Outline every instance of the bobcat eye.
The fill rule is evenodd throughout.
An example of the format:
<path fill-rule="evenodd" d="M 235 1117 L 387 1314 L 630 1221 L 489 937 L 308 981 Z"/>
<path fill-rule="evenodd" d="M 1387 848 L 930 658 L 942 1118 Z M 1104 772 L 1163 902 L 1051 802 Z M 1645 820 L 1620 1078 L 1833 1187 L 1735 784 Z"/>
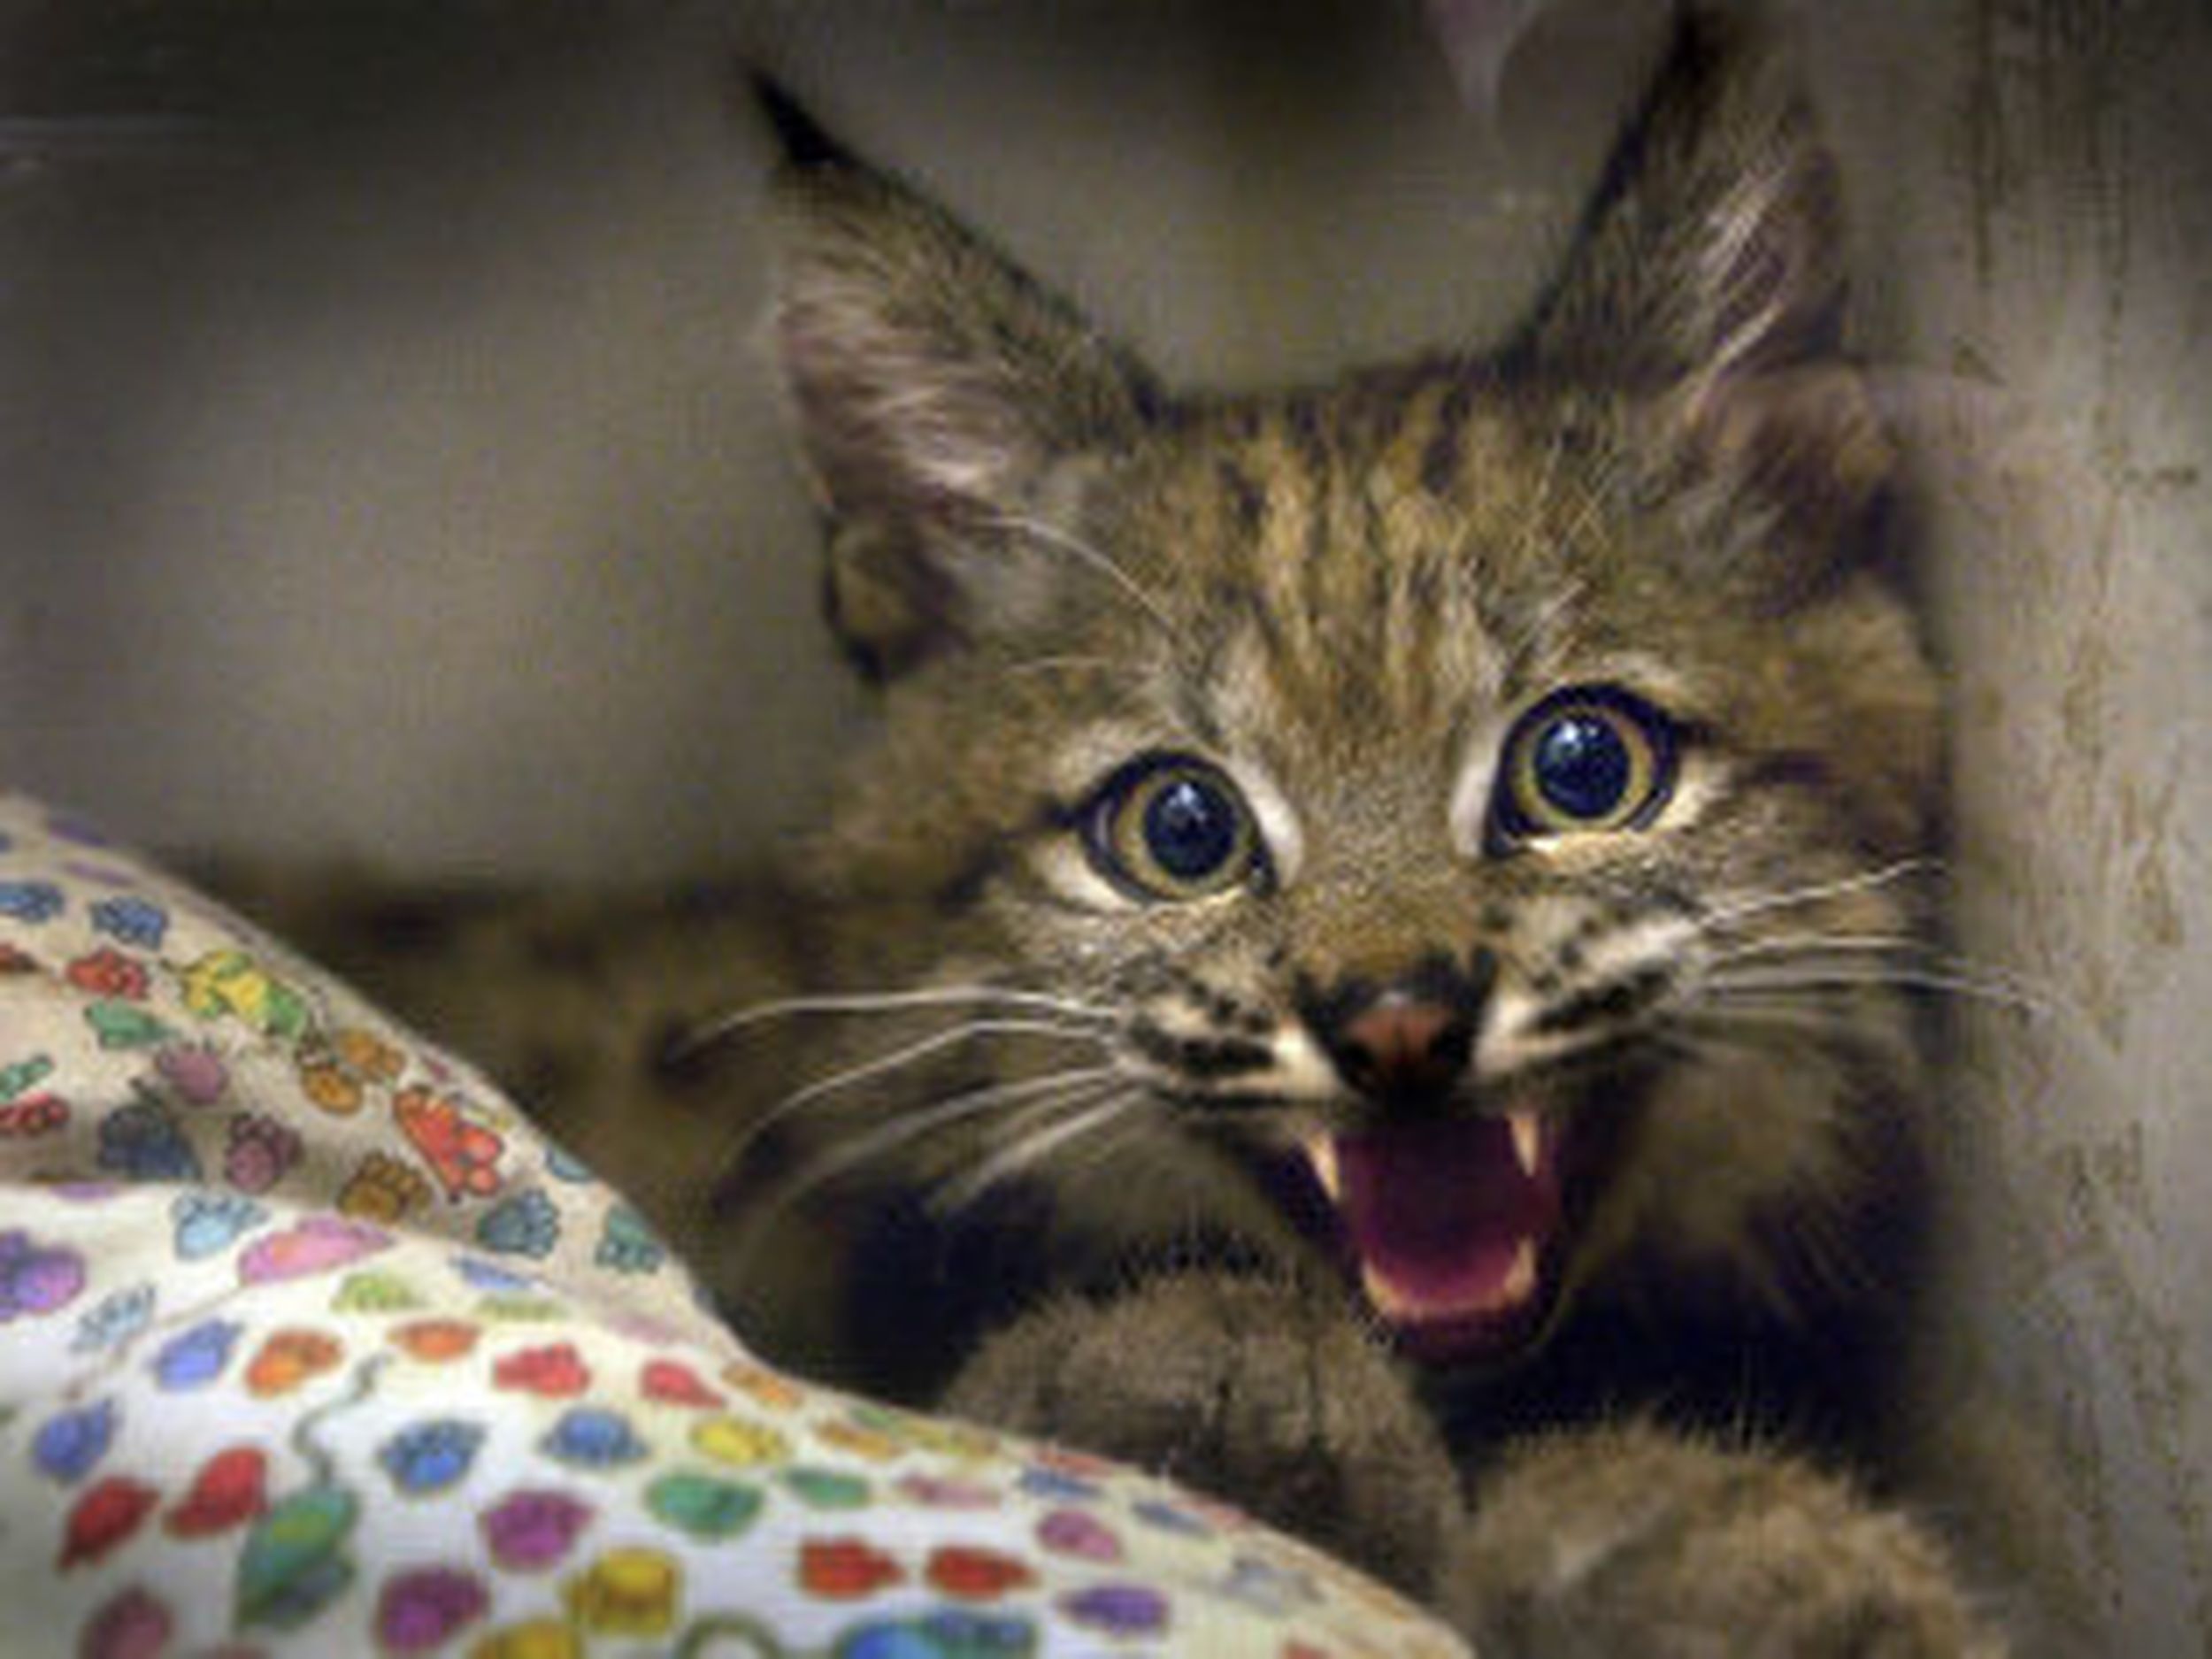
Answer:
<path fill-rule="evenodd" d="M 1494 828 L 1509 839 L 1642 826 L 1663 803 L 1674 780 L 1674 742 L 1667 718 L 1649 704 L 1615 687 L 1586 687 L 1555 693 L 1523 717 L 1506 741 L 1493 815 Z"/>
<path fill-rule="evenodd" d="M 1080 816 L 1086 847 L 1094 864 L 1108 879 L 1138 896 L 1167 900 L 1192 900 L 1223 891 L 1249 878 L 1260 867 L 1262 853 L 1252 815 L 1235 787 L 1217 768 L 1188 756 L 1158 755 L 1141 757 L 1119 769 L 1095 791 Z"/>

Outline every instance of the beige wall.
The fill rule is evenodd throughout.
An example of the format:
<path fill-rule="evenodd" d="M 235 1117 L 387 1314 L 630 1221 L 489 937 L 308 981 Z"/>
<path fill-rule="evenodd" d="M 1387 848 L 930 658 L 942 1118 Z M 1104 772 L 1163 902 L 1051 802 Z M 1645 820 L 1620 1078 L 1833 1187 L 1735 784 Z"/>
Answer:
<path fill-rule="evenodd" d="M 31 395 L 0 463 L 9 498 L 0 692 L 24 716 L 0 727 L 0 770 L 165 844 L 351 852 L 396 864 L 579 874 L 692 869 L 811 818 L 826 754 L 861 703 L 819 645 L 810 520 L 778 426 L 758 333 L 766 257 L 757 218 L 764 145 L 733 110 L 733 47 L 777 67 L 856 143 L 927 180 L 1187 379 L 1279 378 L 1477 333 L 1506 315 L 1571 201 L 1555 181 L 1594 155 L 1628 73 L 1548 72 L 1549 105 L 1514 127 L 1511 157 L 1463 114 L 1414 7 L 751 5 L 555 35 L 525 5 L 393 4 L 385 30 L 226 31 L 226 8 L 47 0 L 45 27 L 16 30 L 17 78 L 58 84 L 85 110 L 166 101 L 217 112 L 207 132 L 123 135 L 0 175 L 0 369 Z M 90 66 L 39 73 L 35 50 Z"/>
<path fill-rule="evenodd" d="M 2024 1017 L 1985 1005 L 1965 1017 L 1952 1140 L 1961 1191 L 1950 1301 L 1959 1371 L 2012 1404 L 2011 1422 L 1973 1409 L 1982 1442 L 2008 1453 L 2009 1476 L 2042 1481 L 2085 1653 L 2160 1655 L 2212 1653 L 2212 17 L 2200 7 L 1978 1 L 1955 10 L 1909 132 L 1926 133 L 1938 163 L 1912 172 L 1882 241 L 1899 273 L 1896 347 L 1911 361 L 1955 376 L 1907 400 L 1924 464 L 1934 608 L 1957 674 L 1955 818 L 1961 947 L 2020 976 L 2047 1011 Z"/>
<path fill-rule="evenodd" d="M 915 172 L 1187 379 L 1275 378 L 1496 326 L 1555 244 L 1659 15 L 1655 5 L 1554 4 L 1513 68 L 1495 130 L 1460 109 L 1412 5 L 801 5 L 793 1 L 495 60 L 480 29 L 387 53 L 278 54 L 280 97 L 189 28 L 195 8 L 116 8 L 234 107 L 279 107 L 274 144 L 231 134 L 0 171 L 0 772 L 161 842 L 361 853 L 417 867 L 661 872 L 734 855 L 812 811 L 824 757 L 861 708 L 817 648 L 806 507 L 785 465 L 754 333 L 761 297 L 755 146 L 717 107 L 723 42 L 744 39 L 863 146 Z M 2051 1645 L 2147 1656 L 2212 1646 L 2212 918 L 2207 718 L 2212 712 L 2212 19 L 2188 0 L 1807 0 L 1804 29 L 1855 204 L 1866 339 L 1922 457 L 1930 599 L 1961 689 L 1955 809 L 1961 950 L 2032 986 L 2047 1018 L 1969 1005 L 1947 1142 L 1960 1187 L 1936 1375 L 2019 1505 L 2041 1516 L 2040 1579 L 2071 1588 Z M 161 79 L 88 25 L 104 52 L 71 84 L 141 93 Z M 1951 1439 L 1943 1463 L 1970 1492 L 1988 1477 Z"/>

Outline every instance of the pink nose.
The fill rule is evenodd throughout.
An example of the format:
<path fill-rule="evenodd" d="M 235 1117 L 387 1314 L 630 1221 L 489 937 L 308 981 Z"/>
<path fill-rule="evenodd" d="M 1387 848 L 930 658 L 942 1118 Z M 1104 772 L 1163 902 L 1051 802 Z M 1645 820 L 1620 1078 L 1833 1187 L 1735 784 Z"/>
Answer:
<path fill-rule="evenodd" d="M 1400 992 L 1387 993 L 1341 1025 L 1333 1046 L 1335 1061 L 1346 1081 L 1362 1092 L 1379 1098 L 1427 1097 L 1447 1093 L 1467 1066 L 1472 1027 L 1464 1017 L 1441 1003 Z"/>

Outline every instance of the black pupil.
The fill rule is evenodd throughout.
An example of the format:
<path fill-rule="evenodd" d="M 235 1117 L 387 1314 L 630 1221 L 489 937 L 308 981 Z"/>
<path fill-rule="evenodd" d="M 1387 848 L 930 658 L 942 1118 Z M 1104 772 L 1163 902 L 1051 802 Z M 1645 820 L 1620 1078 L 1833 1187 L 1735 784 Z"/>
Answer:
<path fill-rule="evenodd" d="M 1594 715 L 1572 712 L 1555 719 L 1540 733 L 1532 762 L 1532 777 L 1546 801 L 1561 812 L 1578 820 L 1601 818 L 1617 809 L 1626 793 L 1632 775 L 1632 757 L 1622 737 L 1610 722 Z"/>
<path fill-rule="evenodd" d="M 1145 844 L 1153 860 L 1171 877 L 1187 882 L 1217 874 L 1235 853 L 1240 836 L 1237 809 L 1220 788 L 1202 780 L 1179 777 L 1158 788 L 1145 807 L 1142 824 Z"/>

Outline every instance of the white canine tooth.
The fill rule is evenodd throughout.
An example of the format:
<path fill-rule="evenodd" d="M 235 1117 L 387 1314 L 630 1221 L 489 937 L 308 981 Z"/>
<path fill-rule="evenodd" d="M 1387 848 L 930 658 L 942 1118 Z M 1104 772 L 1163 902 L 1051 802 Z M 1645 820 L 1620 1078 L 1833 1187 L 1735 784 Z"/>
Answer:
<path fill-rule="evenodd" d="M 1371 1306 L 1386 1318 L 1399 1318 L 1411 1311 L 1411 1305 L 1371 1263 L 1362 1263 L 1361 1267 L 1362 1286 Z"/>
<path fill-rule="evenodd" d="M 1536 1172 L 1541 1153 L 1541 1130 L 1536 1117 L 1529 1112 L 1515 1112 L 1508 1114 L 1507 1119 L 1517 1159 L 1525 1175 L 1533 1178 Z"/>
<path fill-rule="evenodd" d="M 1303 1143 L 1303 1150 L 1318 1182 L 1332 1202 L 1339 1201 L 1340 1194 L 1340 1175 L 1334 1138 L 1325 1133 L 1309 1136 Z"/>
<path fill-rule="evenodd" d="M 1533 1239 L 1524 1239 L 1501 1292 L 1499 1302 L 1500 1306 L 1517 1304 L 1526 1299 L 1535 1287 L 1538 1268 L 1536 1246 Z"/>

